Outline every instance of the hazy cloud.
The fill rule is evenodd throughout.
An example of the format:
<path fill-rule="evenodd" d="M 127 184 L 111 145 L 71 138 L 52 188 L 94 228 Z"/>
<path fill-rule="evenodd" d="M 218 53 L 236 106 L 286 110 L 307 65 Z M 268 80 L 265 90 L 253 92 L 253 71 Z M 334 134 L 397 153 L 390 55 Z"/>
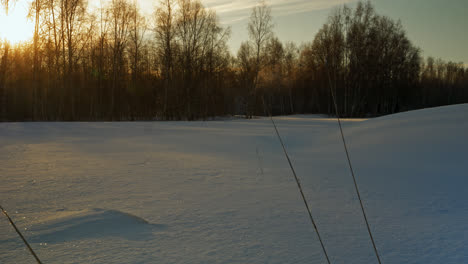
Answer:
<path fill-rule="evenodd" d="M 317 10 L 321 10 L 333 7 L 339 5 L 355 1 L 356 0 L 270 0 L 266 3 L 272 7 L 273 15 L 278 16 L 290 15 L 298 13 L 307 12 Z M 258 3 L 258 0 L 202 0 L 204 5 L 215 10 L 223 23 L 232 23 L 243 20 L 248 18 L 250 14 L 250 10 Z"/>
<path fill-rule="evenodd" d="M 276 17 L 317 10 L 321 10 L 333 7 L 339 5 L 355 1 L 357 0 L 267 0 L 267 4 L 272 7 L 273 15 Z M 251 9 L 260 1 L 257 0 L 200 0 L 207 7 L 215 10 L 220 18 L 222 23 L 227 24 L 248 19 L 249 18 Z M 152 10 L 155 4 L 155 0 L 139 0 L 142 8 L 145 11 Z"/>

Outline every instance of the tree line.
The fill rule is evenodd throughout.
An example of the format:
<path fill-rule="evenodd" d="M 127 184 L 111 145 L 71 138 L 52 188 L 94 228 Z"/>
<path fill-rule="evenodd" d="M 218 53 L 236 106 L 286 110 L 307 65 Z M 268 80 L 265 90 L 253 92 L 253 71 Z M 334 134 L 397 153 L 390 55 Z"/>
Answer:
<path fill-rule="evenodd" d="M 143 16 L 136 3 L 125 0 L 112 0 L 97 9 L 89 9 L 85 0 L 34 0 L 30 8 L 30 18 L 34 20 L 34 38 L 29 42 L 13 45 L 5 41 L 0 42 L 0 119 L 4 121 L 115 120 L 194 120 L 226 115 L 244 115 L 249 118 L 255 115 L 306 113 L 334 114 L 333 95 L 335 95 L 340 114 L 347 117 L 376 116 L 425 107 L 468 102 L 468 69 L 462 64 L 428 58 L 424 60 L 419 49 L 410 42 L 400 22 L 378 14 L 370 2 L 360 2 L 352 9 L 345 5 L 335 10 L 311 42 L 299 46 L 292 42 L 283 43 L 275 36 L 270 7 L 262 0 L 252 10 L 248 25 L 249 39 L 243 42 L 235 55 L 231 54 L 228 47 L 230 28 L 222 27 L 215 12 L 204 7 L 199 0 L 160 0 L 151 19 Z"/>

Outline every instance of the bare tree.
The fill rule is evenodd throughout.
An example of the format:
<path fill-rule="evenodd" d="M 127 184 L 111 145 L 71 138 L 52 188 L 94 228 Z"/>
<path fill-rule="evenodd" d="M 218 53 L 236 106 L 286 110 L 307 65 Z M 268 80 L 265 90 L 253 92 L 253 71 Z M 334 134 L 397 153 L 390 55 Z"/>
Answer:
<path fill-rule="evenodd" d="M 7 119 L 6 107 L 7 105 L 6 94 L 6 75 L 8 68 L 8 58 L 10 47 L 9 43 L 5 41 L 4 43 L 0 43 L 0 51 L 1 53 L 3 47 L 3 53 L 1 57 L 0 64 L 0 117 L 0 121 L 6 121 Z M 0 5 L 4 6 L 7 14 L 8 14 L 9 6 L 9 0 L 0 0 Z"/>
<path fill-rule="evenodd" d="M 124 53 L 127 46 L 129 26 L 132 16 L 132 9 L 129 3 L 124 0 L 113 0 L 110 7 L 110 13 L 112 36 L 111 46 L 112 52 L 112 80 L 111 97 L 110 110 L 111 118 L 118 118 L 117 114 L 116 101 L 121 104 L 122 95 L 121 82 L 122 78 L 125 74 L 124 69 Z"/>
<path fill-rule="evenodd" d="M 38 104 L 39 100 L 38 96 L 40 87 L 40 83 L 38 79 L 39 71 L 39 42 L 40 18 L 42 6 L 41 0 L 36 0 L 31 3 L 31 5 L 28 16 L 30 17 L 34 17 L 35 22 L 34 24 L 33 47 L 33 67 L 32 69 L 33 73 L 33 77 L 34 83 L 32 89 L 32 98 L 31 111 L 33 120 L 37 118 Z"/>
<path fill-rule="evenodd" d="M 0 121 L 6 121 L 7 119 L 6 106 L 7 106 L 6 95 L 6 74 L 8 70 L 8 66 L 9 64 L 8 60 L 9 52 L 10 47 L 8 42 L 4 42 L 3 45 L 3 54 L 0 53 L 2 55 L 0 61 L 0 115 Z M 0 41 L 0 52 L 2 49 L 2 44 Z"/>
<path fill-rule="evenodd" d="M 175 55 L 174 53 L 175 37 L 175 16 L 174 11 L 175 0 L 160 0 L 160 7 L 156 10 L 155 17 L 156 22 L 155 33 L 157 54 L 158 60 L 160 63 L 161 75 L 163 79 L 164 85 L 163 115 L 167 120 L 168 116 L 167 110 L 168 108 L 168 101 L 169 89 L 171 89 L 173 76 Z"/>
<path fill-rule="evenodd" d="M 264 59 L 263 52 L 267 43 L 273 34 L 273 25 L 271 13 L 271 7 L 268 6 L 265 0 L 261 0 L 252 10 L 250 18 L 248 25 L 248 29 L 250 40 L 251 45 L 253 45 L 255 57 L 254 72 L 254 78 L 251 89 L 251 96 L 253 96 L 254 110 L 257 97 L 258 75 L 264 63 Z M 253 112 L 249 114 L 252 116 Z"/>
<path fill-rule="evenodd" d="M 251 118 L 254 111 L 253 106 L 254 105 L 251 87 L 255 77 L 255 65 L 252 45 L 247 42 L 242 42 L 237 54 L 237 66 L 239 69 L 239 84 L 243 92 L 241 93 L 244 100 L 245 108 L 245 112 L 246 118 Z"/>
<path fill-rule="evenodd" d="M 271 13 L 271 7 L 268 6 L 265 0 L 261 0 L 258 5 L 253 8 L 248 25 L 248 29 L 250 40 L 254 47 L 255 53 L 255 62 L 256 72 L 259 72 L 263 62 L 262 57 L 262 53 L 264 50 L 266 45 L 272 36 L 273 25 Z"/>
<path fill-rule="evenodd" d="M 292 91 L 293 91 L 294 81 L 297 77 L 295 75 L 297 71 L 299 52 L 298 48 L 294 42 L 287 42 L 284 49 L 285 54 L 284 55 L 285 79 L 286 77 L 285 85 L 288 91 L 290 113 L 294 113 L 294 107 Z"/>
<path fill-rule="evenodd" d="M 276 37 L 272 37 L 266 45 L 265 50 L 265 65 L 261 72 L 261 77 L 263 77 L 265 85 L 269 88 L 263 90 L 263 99 L 261 100 L 266 100 L 264 107 L 264 114 L 273 113 L 273 106 L 274 104 L 279 106 L 281 114 L 285 113 L 284 101 L 282 97 L 282 92 L 284 85 L 284 49 L 283 45 L 280 40 Z M 274 97 L 275 93 L 277 96 L 277 102 L 275 102 Z"/>
<path fill-rule="evenodd" d="M 177 29 L 176 33 L 180 44 L 181 53 L 179 58 L 180 62 L 180 69 L 182 72 L 182 86 L 184 89 L 185 107 L 185 111 L 184 115 L 189 119 L 194 119 L 194 109 L 199 108 L 193 104 L 200 104 L 200 100 L 195 100 L 196 91 L 199 87 L 200 83 L 200 78 L 195 78 L 204 54 L 203 54 L 205 31 L 208 24 L 208 14 L 199 0 L 179 0 L 178 4 L 179 6 L 177 18 Z"/>
<path fill-rule="evenodd" d="M 315 37 L 312 47 L 312 58 L 317 68 L 325 70 L 324 74 L 328 77 L 328 87 L 323 86 L 323 91 L 333 89 L 336 96 L 339 112 L 346 116 L 361 115 L 365 113 L 374 115 L 397 112 L 408 99 L 407 89 L 415 84 L 418 78 L 419 66 L 419 50 L 413 46 L 406 36 L 400 22 L 395 22 L 387 17 L 378 15 L 370 2 L 359 2 L 353 12 L 347 8 L 337 9 Z M 332 113 L 333 106 L 329 95 L 327 112 Z"/>
<path fill-rule="evenodd" d="M 137 80 L 141 74 L 141 68 L 142 50 L 144 43 L 144 39 L 147 26 L 146 25 L 146 19 L 140 13 L 139 8 L 135 0 L 132 7 L 131 19 L 129 29 L 129 47 L 131 75 L 132 79 L 133 85 L 137 86 Z"/>

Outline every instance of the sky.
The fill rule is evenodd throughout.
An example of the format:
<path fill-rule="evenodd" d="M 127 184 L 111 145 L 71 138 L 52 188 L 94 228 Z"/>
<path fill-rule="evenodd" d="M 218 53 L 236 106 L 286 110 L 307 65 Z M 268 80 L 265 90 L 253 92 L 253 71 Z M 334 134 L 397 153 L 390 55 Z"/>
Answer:
<path fill-rule="evenodd" d="M 378 13 L 401 21 L 414 45 L 421 48 L 423 56 L 431 56 L 468 64 L 468 35 L 466 31 L 468 27 L 468 19 L 466 15 L 468 8 L 468 0 L 371 0 Z M 271 6 L 275 24 L 275 34 L 283 41 L 292 41 L 298 44 L 314 40 L 314 36 L 326 21 L 331 11 L 338 6 L 345 4 L 352 6 L 356 5 L 356 0 L 267 0 L 267 3 Z M 201 0 L 205 6 L 216 10 L 222 24 L 233 28 L 230 43 L 231 51 L 235 54 L 241 42 L 248 39 L 247 24 L 251 9 L 257 2 L 256 0 Z M 139 0 L 143 10 L 152 10 L 156 0 Z"/>
<path fill-rule="evenodd" d="M 465 14 L 468 9 L 468 0 L 371 0 L 379 14 L 387 16 L 395 20 L 401 20 L 409 38 L 415 46 L 420 48 L 424 57 L 430 56 L 463 63 L 468 66 L 468 19 Z M 282 42 L 292 41 L 298 44 L 312 41 L 315 35 L 327 20 L 330 13 L 336 8 L 345 4 L 352 7 L 356 5 L 357 0 L 265 0 L 272 8 L 272 14 L 275 25 L 274 32 Z M 231 52 L 235 55 L 242 41 L 248 40 L 247 25 L 251 10 L 256 5 L 258 0 L 201 0 L 206 7 L 214 9 L 217 13 L 223 26 L 231 28 L 231 37 L 229 44 Z M 10 39 L 19 40 L 32 37 L 33 25 L 32 21 L 26 24 L 24 23 L 28 4 L 31 0 L 17 0 L 15 6 L 10 13 L 17 11 L 17 15 L 6 16 L 0 12 L 0 39 L 5 35 Z M 150 16 L 160 0 L 137 0 L 144 14 Z M 90 6 L 99 6 L 100 2 L 105 2 L 109 0 L 89 0 Z M 28 32 L 28 37 L 23 33 Z M 17 25 L 13 27 L 9 25 Z"/>

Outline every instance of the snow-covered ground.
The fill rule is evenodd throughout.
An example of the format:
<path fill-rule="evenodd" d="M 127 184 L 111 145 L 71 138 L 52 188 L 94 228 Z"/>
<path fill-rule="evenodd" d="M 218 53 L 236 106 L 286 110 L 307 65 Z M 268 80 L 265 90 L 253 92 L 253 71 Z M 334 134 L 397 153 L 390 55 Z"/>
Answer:
<path fill-rule="evenodd" d="M 0 123 L 0 201 L 23 232 L 44 263 L 325 263 L 318 240 L 311 226 L 298 190 L 269 119 L 238 120 L 195 122 L 77 123 Z M 404 113 L 368 120 L 344 120 L 344 128 L 357 178 L 372 229 L 384 263 L 468 263 L 468 105 L 457 105 Z M 311 116 L 276 117 L 277 123 L 295 167 L 333 263 L 376 263 L 348 169 L 336 120 Z M 0 263 L 35 263 L 5 218 L 0 216 Z"/>

